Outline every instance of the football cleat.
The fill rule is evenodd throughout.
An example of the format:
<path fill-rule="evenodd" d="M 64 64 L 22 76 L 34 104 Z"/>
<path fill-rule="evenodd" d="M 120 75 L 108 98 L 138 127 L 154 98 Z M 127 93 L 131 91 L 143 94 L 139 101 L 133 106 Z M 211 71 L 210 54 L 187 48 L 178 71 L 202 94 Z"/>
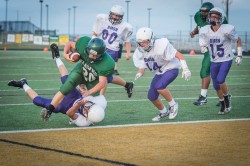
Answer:
<path fill-rule="evenodd" d="M 175 103 L 174 105 L 169 108 L 169 113 L 170 111 L 169 115 L 169 119 L 173 119 L 177 116 L 178 112 L 178 103 Z"/>
<path fill-rule="evenodd" d="M 229 113 L 231 110 L 231 99 L 232 95 L 230 94 L 226 95 L 228 96 L 224 96 L 225 105 L 226 109 L 225 107 L 225 113 Z"/>
<path fill-rule="evenodd" d="M 131 82 L 126 83 L 128 84 L 126 88 L 125 86 L 125 89 L 127 92 L 129 98 L 131 98 L 133 91 L 134 84 L 135 83 Z"/>
<path fill-rule="evenodd" d="M 230 94 L 228 94 L 229 99 L 231 102 L 231 99 L 232 95 Z M 220 105 L 220 101 L 215 105 L 219 107 Z"/>
<path fill-rule="evenodd" d="M 161 113 L 152 119 L 152 121 L 156 122 L 159 121 L 160 121 L 164 118 L 168 117 L 169 115 L 169 111 L 165 112 L 167 113 Z"/>
<path fill-rule="evenodd" d="M 50 45 L 51 50 L 52 54 L 52 59 L 59 58 L 60 56 L 59 49 L 57 45 L 57 44 L 54 43 Z"/>
<path fill-rule="evenodd" d="M 200 95 L 197 101 L 193 102 L 193 104 L 198 106 L 203 105 L 207 103 L 207 97 L 201 96 L 203 95 Z"/>
<path fill-rule="evenodd" d="M 44 108 L 40 111 L 41 120 L 45 122 L 47 122 L 49 119 L 52 113 L 52 112 Z"/>
<path fill-rule="evenodd" d="M 24 78 L 23 78 L 19 80 L 12 80 L 8 82 L 8 86 L 18 87 L 19 88 L 23 88 L 24 83 L 25 84 L 28 84 L 26 79 Z"/>
<path fill-rule="evenodd" d="M 220 107 L 221 107 L 218 113 L 218 115 L 224 115 L 225 113 L 225 102 L 224 101 L 220 101 Z"/>

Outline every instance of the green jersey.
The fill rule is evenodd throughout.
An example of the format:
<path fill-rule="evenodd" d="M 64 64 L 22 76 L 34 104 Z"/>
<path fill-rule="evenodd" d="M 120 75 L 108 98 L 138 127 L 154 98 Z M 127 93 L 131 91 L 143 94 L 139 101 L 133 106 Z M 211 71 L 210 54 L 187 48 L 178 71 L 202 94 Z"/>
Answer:
<path fill-rule="evenodd" d="M 206 21 L 204 21 L 202 20 L 200 11 L 196 12 L 196 13 L 194 17 L 195 22 L 200 30 L 201 27 L 207 26 L 205 25 L 209 25 L 210 24 Z M 223 22 L 223 24 L 228 24 L 226 17 L 224 17 Z"/>
<path fill-rule="evenodd" d="M 105 76 L 107 77 L 112 76 L 114 69 L 115 62 L 109 54 L 105 52 L 103 56 L 102 54 L 102 59 L 95 61 L 89 60 L 89 56 L 85 50 L 86 47 L 91 38 L 88 37 L 83 37 L 79 39 L 81 43 L 81 47 L 75 49 L 80 53 L 81 58 L 81 62 L 78 62 L 77 64 L 71 72 L 68 77 L 65 83 L 61 86 L 60 91 L 62 94 L 66 95 L 74 88 L 78 85 L 81 84 L 85 84 L 88 90 L 94 87 L 99 81 L 99 76 Z M 97 95 L 99 94 L 94 94 Z"/>

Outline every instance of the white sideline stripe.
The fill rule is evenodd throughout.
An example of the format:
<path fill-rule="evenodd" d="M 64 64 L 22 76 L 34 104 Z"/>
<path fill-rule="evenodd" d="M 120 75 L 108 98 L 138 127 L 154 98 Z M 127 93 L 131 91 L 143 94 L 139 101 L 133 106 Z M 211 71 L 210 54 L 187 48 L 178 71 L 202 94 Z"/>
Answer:
<path fill-rule="evenodd" d="M 239 121 L 249 121 L 250 119 L 250 118 L 243 118 L 241 119 L 231 119 L 213 120 L 207 120 L 193 121 L 175 122 L 156 123 L 152 123 L 136 124 L 118 125 L 113 125 L 90 127 L 85 127 L 67 128 L 58 128 L 46 129 L 28 130 L 23 130 L 5 131 L 0 131 L 0 134 L 15 133 L 22 133 L 39 132 L 55 131 L 72 130 L 88 130 L 95 129 L 112 128 L 130 127 L 146 126 L 150 126 L 165 125 L 172 125 L 187 124 L 204 123 L 224 122 Z"/>
<path fill-rule="evenodd" d="M 142 101 L 140 102 L 147 101 L 149 100 L 147 99 L 140 99 L 138 100 L 110 100 L 106 101 L 109 103 L 124 102 L 135 102 Z M 11 106 L 26 105 L 33 105 L 33 103 L 21 103 L 19 104 L 0 104 L 0 106 Z M 176 100 L 194 100 L 198 98 L 196 97 L 192 97 L 194 98 L 173 98 Z M 250 96 L 234 96 L 231 98 L 250 98 Z M 206 97 L 209 99 L 216 99 L 219 97 Z M 163 100 L 165 99 L 160 99 Z"/>

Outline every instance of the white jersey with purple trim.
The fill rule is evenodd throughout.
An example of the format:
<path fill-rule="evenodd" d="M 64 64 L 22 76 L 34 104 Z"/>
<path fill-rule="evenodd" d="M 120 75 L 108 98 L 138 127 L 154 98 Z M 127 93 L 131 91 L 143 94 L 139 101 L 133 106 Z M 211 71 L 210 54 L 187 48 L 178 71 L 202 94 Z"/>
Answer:
<path fill-rule="evenodd" d="M 90 101 L 96 104 L 101 106 L 105 111 L 107 104 L 106 97 L 105 99 L 104 95 L 99 95 L 97 96 L 90 96 L 83 98 L 79 98 L 79 99 L 75 101 L 73 105 L 75 105 L 78 101 L 83 99 L 89 101 Z"/>
<path fill-rule="evenodd" d="M 153 73 L 157 75 L 160 75 L 164 73 L 169 70 L 180 67 L 180 63 L 178 59 L 175 56 L 177 51 L 168 40 L 167 38 L 156 39 L 153 47 L 148 53 L 147 51 L 141 52 L 137 48 L 133 54 L 133 58 L 134 64 L 137 68 L 147 68 Z"/>
<path fill-rule="evenodd" d="M 93 31 L 97 34 L 97 37 L 103 39 L 105 42 L 107 48 L 114 51 L 119 51 L 119 45 L 120 43 L 129 42 L 131 38 L 133 32 L 133 28 L 132 27 L 129 23 L 123 22 L 122 22 L 119 24 L 115 25 L 111 24 L 108 18 L 110 17 L 106 14 L 99 14 L 98 16 L 97 14 L 96 20 L 93 27 Z"/>
<path fill-rule="evenodd" d="M 222 24 L 219 29 L 215 32 L 211 29 L 211 25 L 207 25 L 201 28 L 199 32 L 199 43 L 201 47 L 207 47 L 209 51 L 210 55 L 211 62 L 222 62 L 231 60 L 235 57 L 232 51 L 232 43 L 236 42 L 238 38 L 238 35 L 235 30 L 234 26 L 233 26 L 229 24 Z"/>
<path fill-rule="evenodd" d="M 76 112 L 75 114 L 79 115 L 77 116 L 79 117 L 75 120 L 70 119 L 70 124 L 75 124 L 77 126 L 82 127 L 86 127 L 91 125 L 93 123 L 87 119 L 83 114 L 81 106 Z M 102 107 L 104 110 L 105 111 L 107 104 L 107 102 L 104 96 L 102 95 L 98 95 L 100 96 L 94 96 L 96 97 L 90 96 L 89 96 L 85 98 L 84 99 L 92 102 Z M 83 99 L 84 98 L 80 98 L 76 100 L 73 105 L 75 105 L 78 101 Z M 89 103 L 85 104 L 88 105 L 88 104 Z"/>

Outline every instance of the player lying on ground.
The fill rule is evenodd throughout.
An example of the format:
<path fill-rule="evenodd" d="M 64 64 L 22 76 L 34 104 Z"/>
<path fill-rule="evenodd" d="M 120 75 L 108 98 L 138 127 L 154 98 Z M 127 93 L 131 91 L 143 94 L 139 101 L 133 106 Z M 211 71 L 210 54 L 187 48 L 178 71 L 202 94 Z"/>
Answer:
<path fill-rule="evenodd" d="M 81 93 L 75 88 L 69 92 L 55 110 L 52 111 L 55 113 L 59 113 L 67 114 L 70 118 L 70 123 L 79 126 L 89 126 L 94 122 L 98 122 L 103 119 L 105 114 L 104 111 L 106 107 L 107 103 L 106 99 L 103 95 L 99 95 L 95 97 L 91 96 L 86 97 L 82 97 Z M 8 83 L 9 86 L 23 88 L 26 93 L 33 102 L 34 104 L 43 108 L 41 111 L 41 117 L 43 121 L 47 121 L 51 114 L 47 111 L 52 100 L 52 99 L 39 96 L 28 84 L 26 79 L 19 80 L 13 80 Z M 58 54 L 52 54 L 52 57 L 55 61 L 59 70 L 61 77 L 61 82 L 64 83 L 68 77 L 68 72 L 66 68 L 60 58 Z"/>

